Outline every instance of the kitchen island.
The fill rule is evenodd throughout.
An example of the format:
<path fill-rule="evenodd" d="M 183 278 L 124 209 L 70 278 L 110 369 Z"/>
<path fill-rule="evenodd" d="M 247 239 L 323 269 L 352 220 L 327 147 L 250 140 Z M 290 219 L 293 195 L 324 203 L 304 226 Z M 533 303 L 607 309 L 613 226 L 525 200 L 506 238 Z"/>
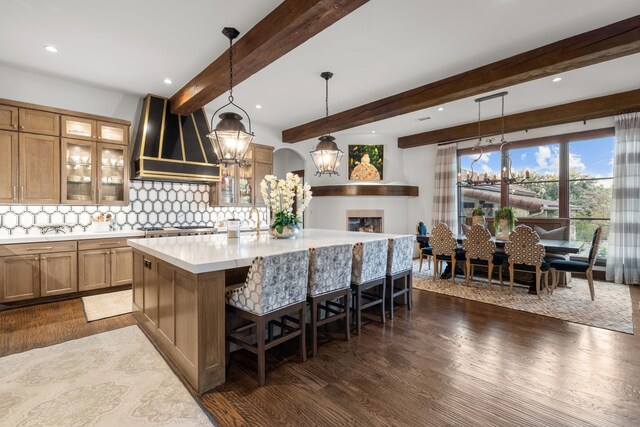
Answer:
<path fill-rule="evenodd" d="M 134 239 L 127 242 L 134 248 L 133 314 L 141 327 L 160 351 L 176 368 L 199 394 L 225 382 L 225 287 L 232 284 L 244 282 L 248 269 L 255 257 L 271 255 L 315 247 L 392 238 L 398 235 L 311 229 L 305 229 L 294 239 L 276 239 L 266 234 L 243 234 L 238 238 L 227 238 L 225 234 L 213 235 L 170 237 L 153 239 Z"/>

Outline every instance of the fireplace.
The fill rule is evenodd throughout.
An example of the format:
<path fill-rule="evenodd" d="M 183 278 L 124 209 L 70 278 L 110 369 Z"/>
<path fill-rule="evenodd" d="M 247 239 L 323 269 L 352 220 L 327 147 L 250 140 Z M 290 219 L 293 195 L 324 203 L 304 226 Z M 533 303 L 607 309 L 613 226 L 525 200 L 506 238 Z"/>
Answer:
<path fill-rule="evenodd" d="M 382 233 L 384 229 L 383 226 L 384 210 L 347 210 L 346 214 L 347 230 L 349 231 Z"/>

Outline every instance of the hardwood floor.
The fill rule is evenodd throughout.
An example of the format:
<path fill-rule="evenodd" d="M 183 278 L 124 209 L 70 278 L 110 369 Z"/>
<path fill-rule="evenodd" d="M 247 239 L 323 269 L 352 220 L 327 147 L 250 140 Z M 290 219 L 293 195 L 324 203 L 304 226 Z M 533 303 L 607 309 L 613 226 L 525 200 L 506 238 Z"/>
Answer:
<path fill-rule="evenodd" d="M 414 289 L 414 309 L 410 312 L 399 306 L 393 320 L 383 325 L 375 322 L 365 325 L 361 336 L 353 336 L 350 342 L 343 341 L 340 325 L 336 325 L 336 339 L 319 345 L 318 356 L 298 363 L 295 343 L 281 351 L 271 352 L 267 362 L 267 382 L 265 387 L 256 387 L 255 357 L 242 353 L 233 356 L 226 384 L 199 397 L 200 401 L 221 426 L 303 426 L 367 426 L 371 425 L 408 426 L 487 426 L 491 425 L 508 426 L 638 426 L 640 422 L 640 333 L 633 335 L 613 332 Z M 0 356 L 121 327 L 136 323 L 130 314 L 86 324 L 79 299 L 0 312 Z M 640 287 L 632 289 L 635 329 L 640 332 Z"/>

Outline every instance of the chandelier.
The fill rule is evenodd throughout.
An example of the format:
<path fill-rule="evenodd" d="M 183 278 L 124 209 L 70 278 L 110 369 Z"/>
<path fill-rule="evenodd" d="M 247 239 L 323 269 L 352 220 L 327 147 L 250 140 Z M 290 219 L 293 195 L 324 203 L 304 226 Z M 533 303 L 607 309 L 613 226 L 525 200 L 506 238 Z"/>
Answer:
<path fill-rule="evenodd" d="M 211 121 L 211 127 L 213 131 L 207 135 L 211 142 L 219 162 L 227 166 L 231 164 L 244 162 L 244 157 L 254 137 L 251 127 L 251 121 L 247 112 L 236 104 L 234 103 L 233 90 L 233 63 L 232 40 L 236 38 L 240 34 L 235 28 L 225 27 L 222 32 L 229 40 L 229 90 L 228 103 L 219 108 L 213 115 Z M 213 121 L 219 111 L 230 106 L 234 107 L 246 115 L 248 121 L 249 129 L 248 133 L 242 121 L 243 116 L 233 111 L 227 111 L 219 114 L 220 122 L 213 128 Z"/>
<path fill-rule="evenodd" d="M 328 81 L 334 74 L 330 72 L 322 72 L 321 76 L 325 81 L 325 107 L 326 111 L 325 130 L 324 134 L 319 138 L 319 142 L 314 151 L 311 151 L 310 154 L 317 170 L 315 175 L 319 176 L 323 175 L 327 175 L 331 176 L 332 174 L 339 175 L 337 170 L 343 155 L 343 153 L 338 147 L 334 138 L 326 132 L 326 127 L 328 120 L 329 111 L 328 104 Z"/>
<path fill-rule="evenodd" d="M 457 177 L 458 185 L 463 186 L 496 185 L 502 182 L 510 184 L 517 184 L 525 182 L 529 179 L 529 172 L 527 169 L 522 176 L 518 176 L 513 169 L 512 162 L 509 151 L 505 149 L 508 143 L 504 136 L 504 114 L 505 96 L 509 93 L 504 91 L 498 93 L 475 99 L 478 104 L 478 139 L 472 150 L 479 150 L 479 156 L 475 158 L 471 164 L 471 170 L 466 172 L 465 178 L 459 172 Z M 482 173 L 474 171 L 474 166 L 481 161 L 484 154 L 484 148 L 490 147 L 494 145 L 496 137 L 484 139 L 486 143 L 483 148 L 483 140 L 481 130 L 481 103 L 496 98 L 501 98 L 501 134 L 499 144 L 499 150 L 503 164 L 500 178 L 495 173 L 491 176 L 486 172 Z"/>

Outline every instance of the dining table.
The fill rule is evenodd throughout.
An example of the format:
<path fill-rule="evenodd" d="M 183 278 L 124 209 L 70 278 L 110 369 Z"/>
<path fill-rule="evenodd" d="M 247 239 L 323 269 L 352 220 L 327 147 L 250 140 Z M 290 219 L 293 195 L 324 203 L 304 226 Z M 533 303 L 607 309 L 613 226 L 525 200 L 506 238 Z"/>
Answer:
<path fill-rule="evenodd" d="M 562 240 L 540 239 L 539 243 L 543 245 L 547 253 L 570 254 L 576 254 L 580 252 L 584 246 L 584 242 L 567 240 Z M 429 234 L 424 235 L 417 235 L 416 239 L 420 244 L 421 248 L 428 246 L 429 242 Z M 498 249 L 503 249 L 505 244 L 509 240 L 498 239 L 492 235 L 491 240 L 495 242 Z M 455 237 L 460 244 L 466 237 L 464 234 L 460 234 Z"/>

